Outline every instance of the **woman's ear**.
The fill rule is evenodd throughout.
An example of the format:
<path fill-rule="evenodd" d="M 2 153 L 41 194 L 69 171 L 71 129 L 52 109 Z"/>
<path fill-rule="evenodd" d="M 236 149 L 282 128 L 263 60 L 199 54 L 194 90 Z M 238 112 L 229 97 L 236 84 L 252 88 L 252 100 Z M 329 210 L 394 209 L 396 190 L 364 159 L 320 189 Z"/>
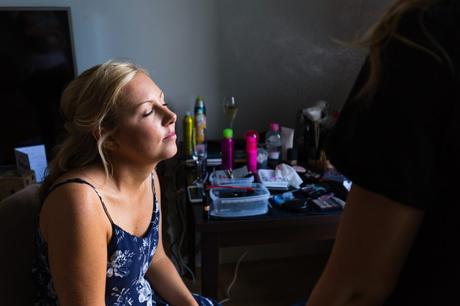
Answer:
<path fill-rule="evenodd" d="M 118 145 L 115 140 L 112 136 L 113 132 L 109 132 L 108 133 L 106 129 L 101 127 L 94 130 L 93 131 L 93 136 L 98 143 L 99 139 L 104 138 L 103 141 L 103 148 L 109 150 L 114 150 L 118 148 Z"/>
<path fill-rule="evenodd" d="M 117 143 L 113 137 L 112 138 L 110 134 L 105 140 L 103 146 L 106 149 L 110 151 L 114 151 L 115 150 L 118 148 L 118 144 Z"/>

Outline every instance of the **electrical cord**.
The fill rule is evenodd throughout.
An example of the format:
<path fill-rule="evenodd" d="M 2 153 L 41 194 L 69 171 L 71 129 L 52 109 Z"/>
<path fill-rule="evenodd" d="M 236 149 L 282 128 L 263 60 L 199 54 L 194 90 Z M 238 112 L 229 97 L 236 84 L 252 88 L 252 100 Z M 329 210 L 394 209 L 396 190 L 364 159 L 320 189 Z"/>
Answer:
<path fill-rule="evenodd" d="M 178 203 L 178 201 L 176 201 L 176 206 L 181 222 L 181 234 L 179 235 L 178 250 L 177 255 L 174 256 L 179 260 L 178 265 L 181 267 L 181 273 L 183 268 L 184 268 L 189 272 L 191 277 L 192 277 L 192 282 L 194 286 L 196 283 L 196 278 L 192 270 L 185 263 L 181 254 L 181 249 L 185 235 L 186 221 L 184 216 L 183 207 L 189 203 L 181 203 L 184 204 L 179 206 L 181 207 L 177 207 Z M 209 176 L 209 172 L 207 170 L 202 181 L 202 185 L 204 186 Z M 187 196 L 183 190 L 180 190 L 181 195 L 180 199 L 183 199 Z"/>
<path fill-rule="evenodd" d="M 237 261 L 233 278 L 226 291 L 226 298 L 218 302 L 219 304 L 223 304 L 229 301 L 230 301 L 230 293 L 231 289 L 236 281 L 238 273 L 239 266 L 242 260 L 248 253 L 247 249 L 239 258 Z"/>
<path fill-rule="evenodd" d="M 179 240 L 179 238 L 177 235 L 173 235 L 174 237 L 174 238 L 170 244 L 169 247 L 171 250 L 173 256 L 175 257 L 176 261 L 178 261 L 177 256 L 178 258 L 177 251 L 177 244 Z M 181 235 L 183 231 L 182 224 L 183 223 L 182 219 L 182 215 L 180 209 L 180 205 L 178 205 L 178 202 L 180 201 L 175 201 L 177 214 L 179 218 L 181 227 L 179 230 L 181 234 L 179 236 Z M 182 267 L 179 267 L 181 271 L 182 274 Z M 178 197 L 180 200 L 180 193 Z M 176 263 L 179 265 L 179 262 Z"/>
<path fill-rule="evenodd" d="M 182 229 L 179 241 L 179 257 L 182 264 L 185 269 L 189 272 L 191 277 L 192 277 L 192 282 L 195 286 L 196 282 L 196 278 L 194 274 L 184 261 L 182 255 L 180 251 L 181 250 L 185 235 L 186 221 L 183 210 L 181 210 Z M 188 203 L 183 203 L 186 205 Z M 182 209 L 184 206 L 184 205 L 182 205 Z"/>
<path fill-rule="evenodd" d="M 178 259 L 176 248 L 177 238 L 174 234 L 174 231 L 168 229 L 166 234 L 169 235 L 172 239 L 171 238 L 171 243 L 169 244 L 169 248 L 171 251 L 172 258 L 170 258 L 174 261 L 175 265 L 179 271 L 180 274 L 182 274 L 182 268 Z M 167 192 L 163 194 L 164 199 L 169 204 L 170 200 L 168 196 Z M 178 212 L 178 215 L 180 215 L 179 211 L 179 207 L 177 204 L 177 201 L 173 201 L 176 203 L 175 207 Z M 173 227 L 172 222 L 170 223 L 171 228 Z"/>
<path fill-rule="evenodd" d="M 181 205 L 179 205 L 179 201 L 176 201 L 176 207 L 181 224 L 180 235 L 174 241 L 171 245 L 173 255 L 180 269 L 181 274 L 183 274 L 183 269 L 189 272 L 192 279 L 192 283 L 195 284 L 196 282 L 196 278 L 194 274 L 191 270 L 185 263 L 181 254 L 181 249 L 183 242 L 185 234 L 185 226 L 186 228 L 184 213 L 182 209 L 185 203 L 182 201 Z M 183 199 L 184 194 L 184 190 L 179 190 L 179 194 L 178 198 Z"/>
<path fill-rule="evenodd" d="M 182 256 L 181 251 L 181 249 L 183 242 L 185 234 L 185 227 L 186 229 L 185 219 L 183 213 L 183 211 L 179 209 L 181 211 L 180 214 L 180 218 L 182 222 L 182 228 L 179 240 L 178 247 L 178 256 L 182 267 L 186 269 L 190 274 L 190 275 L 192 278 L 192 282 L 195 286 L 196 280 L 194 273 L 191 270 L 185 263 Z"/>

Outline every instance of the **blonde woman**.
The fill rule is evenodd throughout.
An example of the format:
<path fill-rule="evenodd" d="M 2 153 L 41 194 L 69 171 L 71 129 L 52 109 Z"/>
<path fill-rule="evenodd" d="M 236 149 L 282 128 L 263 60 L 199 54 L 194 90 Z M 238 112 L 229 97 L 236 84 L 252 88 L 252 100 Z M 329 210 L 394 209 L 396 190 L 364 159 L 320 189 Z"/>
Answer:
<path fill-rule="evenodd" d="M 55 159 L 50 164 L 48 176 L 41 188 L 42 200 L 37 238 L 38 258 L 34 269 L 39 291 L 37 305 L 89 306 L 121 305 L 216 305 L 213 301 L 189 292 L 163 249 L 161 228 L 160 189 L 155 167 L 160 161 L 174 156 L 177 152 L 175 129 L 176 115 L 166 107 L 163 91 L 151 80 L 146 72 L 130 63 L 110 61 L 86 70 L 68 86 L 62 96 L 61 106 L 66 122 L 67 137 L 58 149 Z"/>
<path fill-rule="evenodd" d="M 393 4 L 363 42 L 370 48 L 370 54 L 349 100 L 346 104 L 334 132 L 329 153 L 332 164 L 353 181 L 331 255 L 323 273 L 309 297 L 307 306 L 352 305 L 431 305 L 435 306 L 459 305 L 458 286 L 460 282 L 460 254 L 458 244 L 460 234 L 458 185 L 460 169 L 460 103 L 459 99 L 460 21 L 460 0 L 398 0 Z"/>

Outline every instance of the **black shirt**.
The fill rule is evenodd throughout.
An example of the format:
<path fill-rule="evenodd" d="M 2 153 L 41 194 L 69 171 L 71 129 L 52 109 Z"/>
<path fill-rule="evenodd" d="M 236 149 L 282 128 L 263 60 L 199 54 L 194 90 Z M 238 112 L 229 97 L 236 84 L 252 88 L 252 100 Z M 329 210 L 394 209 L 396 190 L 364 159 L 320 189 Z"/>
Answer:
<path fill-rule="evenodd" d="M 430 51 L 415 48 L 394 37 L 390 38 L 384 46 L 381 53 L 382 69 L 379 82 L 372 97 L 357 99 L 356 95 L 362 87 L 368 76 L 368 65 L 366 61 L 332 134 L 328 154 L 333 165 L 355 183 L 366 189 L 383 195 L 390 199 L 425 211 L 425 216 L 394 291 L 384 305 L 460 305 L 460 294 L 456 291 L 460 284 L 460 254 L 457 245 L 460 241 L 460 188 L 460 105 L 459 95 L 460 53 L 460 0 L 445 0 L 437 3 L 424 13 L 416 9 L 406 13 L 402 18 L 396 32 Z"/>

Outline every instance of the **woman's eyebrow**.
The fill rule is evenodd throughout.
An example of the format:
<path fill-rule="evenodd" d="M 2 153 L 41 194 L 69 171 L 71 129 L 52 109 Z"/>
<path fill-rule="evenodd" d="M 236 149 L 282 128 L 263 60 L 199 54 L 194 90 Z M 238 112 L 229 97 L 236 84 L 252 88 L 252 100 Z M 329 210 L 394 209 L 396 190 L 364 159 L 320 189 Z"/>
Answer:
<path fill-rule="evenodd" d="M 161 101 L 162 97 L 164 97 L 164 94 L 162 90 L 159 95 L 159 99 L 158 101 L 150 99 L 151 100 L 146 100 L 142 102 L 141 102 L 134 106 L 134 108 L 137 108 L 142 105 L 146 103 L 153 103 Z"/>
<path fill-rule="evenodd" d="M 141 102 L 134 106 L 133 108 L 136 109 L 142 105 L 148 103 L 153 103 L 156 101 L 152 100 L 148 100 Z"/>

